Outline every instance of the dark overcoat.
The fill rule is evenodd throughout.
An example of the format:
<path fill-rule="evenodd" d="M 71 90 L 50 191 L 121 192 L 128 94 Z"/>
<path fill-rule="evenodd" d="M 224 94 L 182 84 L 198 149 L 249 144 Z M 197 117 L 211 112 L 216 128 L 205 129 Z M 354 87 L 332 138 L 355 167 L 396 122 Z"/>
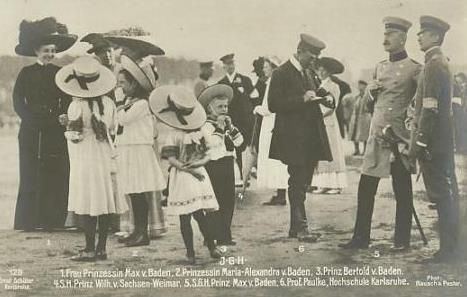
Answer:
<path fill-rule="evenodd" d="M 324 160 L 331 161 L 332 156 L 323 118 L 320 107 L 318 103 L 304 102 L 304 95 L 307 90 L 317 90 L 317 84 L 312 78 L 308 79 L 289 61 L 276 69 L 273 73 L 270 84 L 268 98 L 269 109 L 276 114 L 275 124 L 273 128 L 269 158 L 279 160 L 288 165 L 301 165 L 316 161 Z"/>

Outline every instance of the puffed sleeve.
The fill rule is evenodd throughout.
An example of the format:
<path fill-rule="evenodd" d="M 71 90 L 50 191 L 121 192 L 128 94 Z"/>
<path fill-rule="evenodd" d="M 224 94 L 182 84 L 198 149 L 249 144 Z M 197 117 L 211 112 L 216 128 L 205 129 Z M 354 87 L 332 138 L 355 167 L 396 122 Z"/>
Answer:
<path fill-rule="evenodd" d="M 142 99 L 134 103 L 128 110 L 122 109 L 117 112 L 117 119 L 119 124 L 123 126 L 127 125 L 139 119 L 143 116 L 149 114 L 150 114 L 149 106 L 147 100 Z"/>
<path fill-rule="evenodd" d="M 76 98 L 69 104 L 67 112 L 68 119 L 67 128 L 68 131 L 72 131 L 81 132 L 83 128 L 82 111 L 81 103 L 80 101 L 81 99 Z"/>
<path fill-rule="evenodd" d="M 169 157 L 173 157 L 178 158 L 180 153 L 180 145 L 181 139 L 180 134 L 181 132 L 174 130 L 170 130 L 161 140 L 161 158 L 164 159 L 168 159 Z"/>

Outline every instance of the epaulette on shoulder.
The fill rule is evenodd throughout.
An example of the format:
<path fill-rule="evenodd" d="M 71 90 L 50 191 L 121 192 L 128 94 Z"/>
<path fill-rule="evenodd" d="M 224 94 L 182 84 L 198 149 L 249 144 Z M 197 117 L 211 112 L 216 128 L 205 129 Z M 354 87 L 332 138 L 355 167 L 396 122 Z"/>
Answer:
<path fill-rule="evenodd" d="M 388 59 L 384 59 L 386 60 L 383 60 L 377 63 L 377 64 L 381 64 L 389 62 L 388 61 Z"/>
<path fill-rule="evenodd" d="M 422 64 L 417 61 L 411 58 L 410 59 L 413 63 L 417 65 L 421 65 Z"/>

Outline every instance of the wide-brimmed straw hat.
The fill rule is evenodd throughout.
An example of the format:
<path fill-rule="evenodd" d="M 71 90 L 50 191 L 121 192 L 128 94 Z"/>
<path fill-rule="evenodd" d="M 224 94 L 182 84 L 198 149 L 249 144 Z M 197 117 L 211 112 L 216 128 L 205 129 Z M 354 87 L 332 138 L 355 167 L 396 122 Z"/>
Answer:
<path fill-rule="evenodd" d="M 184 130 L 193 130 L 198 129 L 203 126 L 207 118 L 204 109 L 196 99 L 192 91 L 184 86 L 167 85 L 156 88 L 151 94 L 149 98 L 149 102 L 150 108 L 153 113 L 159 120 L 172 127 Z"/>
<path fill-rule="evenodd" d="M 136 60 L 126 55 L 122 54 L 120 59 L 121 59 L 120 63 L 122 68 L 128 71 L 134 78 L 146 91 L 151 92 L 156 86 L 156 82 L 158 78 L 157 72 L 155 70 L 150 57 L 142 59 Z"/>
<path fill-rule="evenodd" d="M 203 90 L 198 97 L 198 100 L 203 107 L 205 108 L 215 99 L 228 99 L 229 103 L 230 103 L 233 98 L 233 90 L 230 86 L 223 84 L 218 84 L 207 87 Z"/>
<path fill-rule="evenodd" d="M 91 57 L 85 56 L 76 59 L 74 62 L 60 69 L 55 76 L 55 80 L 58 87 L 67 94 L 74 97 L 87 98 L 97 97 L 106 94 L 116 87 L 116 79 L 114 74 L 110 70 L 103 66 L 96 60 Z"/>
<path fill-rule="evenodd" d="M 76 41 L 78 37 L 72 34 L 68 34 L 68 30 L 66 25 L 57 22 L 55 18 L 51 17 L 48 17 L 41 20 L 33 21 L 23 20 L 20 25 L 19 40 L 19 44 L 15 47 L 15 51 L 18 55 L 27 56 L 36 56 L 35 50 L 39 45 L 54 44 L 56 47 L 56 52 L 59 53 L 69 49 Z"/>

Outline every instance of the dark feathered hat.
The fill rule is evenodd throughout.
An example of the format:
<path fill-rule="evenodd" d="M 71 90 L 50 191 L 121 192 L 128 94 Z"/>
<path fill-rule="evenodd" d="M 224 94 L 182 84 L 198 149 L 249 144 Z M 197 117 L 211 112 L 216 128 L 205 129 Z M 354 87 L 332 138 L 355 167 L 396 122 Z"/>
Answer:
<path fill-rule="evenodd" d="M 20 25 L 19 31 L 19 44 L 15 47 L 15 51 L 18 55 L 29 56 L 35 56 L 35 50 L 38 46 L 48 44 L 56 44 L 56 52 L 62 52 L 70 48 L 76 41 L 78 37 L 72 34 L 69 34 L 66 25 L 57 22 L 54 17 L 48 17 L 41 20 L 35 21 L 31 21 L 23 20 Z"/>
<path fill-rule="evenodd" d="M 91 54 L 103 49 L 113 48 L 117 46 L 115 45 L 105 38 L 103 34 L 97 33 L 91 33 L 84 36 L 81 40 L 82 42 L 86 42 L 90 44 L 93 47 L 86 51 Z"/>

